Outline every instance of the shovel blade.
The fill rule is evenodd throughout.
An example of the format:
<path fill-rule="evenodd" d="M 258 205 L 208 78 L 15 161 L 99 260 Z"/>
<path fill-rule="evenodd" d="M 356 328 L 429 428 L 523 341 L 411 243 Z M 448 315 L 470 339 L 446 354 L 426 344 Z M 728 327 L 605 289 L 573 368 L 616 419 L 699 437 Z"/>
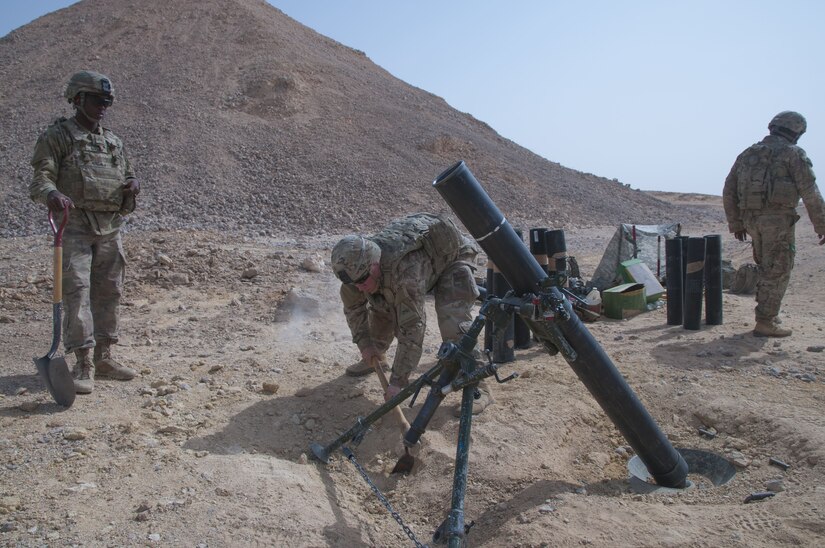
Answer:
<path fill-rule="evenodd" d="M 414 457 L 409 453 L 409 449 L 405 448 L 405 454 L 399 458 L 393 469 L 391 470 L 391 474 L 402 474 L 406 475 L 410 473 L 414 467 L 415 461 Z"/>
<path fill-rule="evenodd" d="M 64 357 L 54 357 L 50 358 L 48 355 L 34 360 L 39 374 L 55 402 L 59 405 L 68 408 L 73 404 L 76 396 L 74 382 Z"/>

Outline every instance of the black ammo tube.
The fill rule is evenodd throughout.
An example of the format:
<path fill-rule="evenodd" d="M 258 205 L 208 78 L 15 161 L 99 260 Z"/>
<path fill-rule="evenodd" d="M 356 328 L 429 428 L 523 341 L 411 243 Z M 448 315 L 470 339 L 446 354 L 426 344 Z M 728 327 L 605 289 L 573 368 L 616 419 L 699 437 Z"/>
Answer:
<path fill-rule="evenodd" d="M 687 262 L 684 289 L 684 309 L 683 328 L 690 330 L 700 330 L 701 324 L 704 278 L 705 250 L 705 239 L 700 237 L 690 237 L 687 241 Z"/>
<path fill-rule="evenodd" d="M 569 302 L 564 301 L 568 319 L 553 318 L 565 338 L 577 355 L 568 363 L 602 408 L 640 457 L 659 485 L 670 487 L 684 487 L 688 469 L 686 462 L 664 435 L 604 351 L 574 313 Z M 520 245 L 513 229 L 462 161 L 452 166 L 437 177 L 432 184 L 508 280 L 517 296 L 529 293 L 539 295 L 547 275 L 525 247 Z M 543 291 L 561 298 L 558 288 L 551 287 Z M 529 321 L 535 333 L 540 330 L 540 323 Z"/>
<path fill-rule="evenodd" d="M 706 282 L 705 295 L 705 319 L 707 325 L 720 325 L 723 323 L 722 264 L 722 244 L 721 235 L 707 235 L 704 237 L 706 244 L 705 278 Z"/>
<path fill-rule="evenodd" d="M 560 229 L 556 230 L 547 230 L 545 234 L 546 250 L 548 261 L 548 270 L 550 273 L 563 272 L 567 272 L 567 251 L 564 231 Z"/>
<path fill-rule="evenodd" d="M 666 263 L 667 319 L 667 325 L 681 325 L 683 321 L 683 280 L 682 257 L 682 242 L 681 238 L 675 237 L 665 241 Z"/>

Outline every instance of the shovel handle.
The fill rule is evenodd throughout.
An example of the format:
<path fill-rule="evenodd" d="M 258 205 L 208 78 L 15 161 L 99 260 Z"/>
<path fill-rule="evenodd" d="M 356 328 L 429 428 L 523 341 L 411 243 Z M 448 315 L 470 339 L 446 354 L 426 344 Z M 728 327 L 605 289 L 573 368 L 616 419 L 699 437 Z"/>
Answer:
<path fill-rule="evenodd" d="M 62 258 L 63 236 L 64 230 L 69 218 L 69 205 L 64 208 L 62 220 L 59 225 L 55 221 L 53 212 L 49 209 L 48 217 L 52 232 L 54 236 L 53 261 L 53 304 L 62 303 Z"/>
<path fill-rule="evenodd" d="M 381 364 L 381 360 L 376 357 L 371 357 L 371 364 L 377 375 L 385 393 L 389 385 L 386 375 Z M 410 429 L 410 425 L 400 408 L 397 406 L 393 408 L 399 422 L 405 431 Z"/>

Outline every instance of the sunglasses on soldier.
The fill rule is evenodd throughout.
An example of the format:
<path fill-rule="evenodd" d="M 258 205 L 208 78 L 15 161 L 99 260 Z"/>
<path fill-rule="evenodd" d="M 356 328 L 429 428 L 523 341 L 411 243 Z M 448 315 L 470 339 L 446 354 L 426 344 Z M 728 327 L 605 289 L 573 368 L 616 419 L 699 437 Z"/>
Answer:
<path fill-rule="evenodd" d="M 364 283 L 368 279 L 370 275 L 370 270 L 368 269 L 366 273 L 358 278 L 357 280 L 353 280 L 345 270 L 337 271 L 337 276 L 342 283 L 356 285 Z"/>
<path fill-rule="evenodd" d="M 99 107 L 103 106 L 108 107 L 112 106 L 113 102 L 113 97 L 109 96 L 95 95 L 88 95 L 87 98 L 92 104 Z"/>

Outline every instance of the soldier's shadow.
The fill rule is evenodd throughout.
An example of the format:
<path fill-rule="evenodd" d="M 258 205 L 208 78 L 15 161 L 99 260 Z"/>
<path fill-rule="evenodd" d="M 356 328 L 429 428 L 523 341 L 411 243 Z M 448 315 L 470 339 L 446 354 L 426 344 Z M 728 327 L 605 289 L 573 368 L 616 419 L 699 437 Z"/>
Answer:
<path fill-rule="evenodd" d="M 328 382 L 301 389 L 291 395 L 276 395 L 253 404 L 231 418 L 222 430 L 205 436 L 190 438 L 183 447 L 193 450 L 205 450 L 215 454 L 260 453 L 298 462 L 303 453 L 311 458 L 310 445 L 315 442 L 325 446 L 356 425 L 359 418 L 366 417 L 380 405 L 382 392 L 375 377 L 355 379 L 343 375 Z M 389 412 L 372 425 L 357 450 L 360 458 L 369 459 L 382 452 L 391 450 L 401 439 L 401 430 Z M 402 406 L 409 421 L 414 411 Z"/>
<path fill-rule="evenodd" d="M 33 394 L 46 391 L 42 381 L 36 372 L 29 374 L 18 374 L 14 375 L 0 376 L 0 394 L 7 396 L 12 396 L 17 394 L 20 389 L 25 389 L 25 391 Z"/>

